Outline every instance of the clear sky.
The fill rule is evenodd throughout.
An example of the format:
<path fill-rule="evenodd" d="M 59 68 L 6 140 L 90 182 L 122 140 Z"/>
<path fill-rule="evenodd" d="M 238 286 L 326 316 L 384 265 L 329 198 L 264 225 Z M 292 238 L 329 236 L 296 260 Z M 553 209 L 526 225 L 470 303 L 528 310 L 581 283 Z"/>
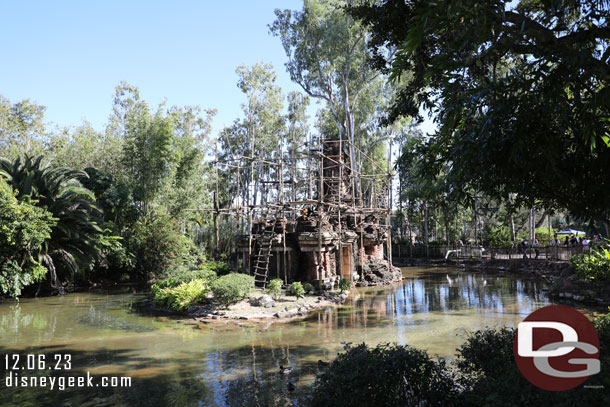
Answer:
<path fill-rule="evenodd" d="M 217 108 L 218 112 L 213 124 L 216 131 L 239 117 L 244 96 L 236 87 L 235 67 L 242 64 L 251 65 L 259 61 L 272 63 L 278 74 L 278 83 L 284 91 L 299 90 L 298 85 L 292 83 L 284 67 L 286 57 L 279 39 L 270 35 L 267 27 L 274 19 L 273 11 L 277 8 L 301 9 L 302 0 L 163 1 L 11 1 L 0 1 L 0 37 L 2 41 L 0 65 L 0 93 L 14 102 L 27 98 L 47 107 L 46 120 L 60 126 L 77 125 L 86 120 L 101 131 L 110 113 L 114 87 L 123 80 L 140 88 L 141 96 L 154 106 L 166 98 L 168 105 L 199 105 L 203 108 Z"/>

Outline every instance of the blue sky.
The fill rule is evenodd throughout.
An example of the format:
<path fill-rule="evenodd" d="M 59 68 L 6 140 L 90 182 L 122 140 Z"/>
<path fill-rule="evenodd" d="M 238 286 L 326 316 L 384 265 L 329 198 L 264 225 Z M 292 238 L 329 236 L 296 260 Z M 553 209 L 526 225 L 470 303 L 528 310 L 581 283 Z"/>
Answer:
<path fill-rule="evenodd" d="M 213 124 L 215 130 L 219 130 L 239 116 L 244 98 L 236 86 L 235 68 L 242 64 L 251 65 L 259 61 L 272 62 L 278 74 L 278 83 L 284 91 L 299 90 L 298 85 L 292 83 L 284 67 L 286 57 L 279 39 L 269 35 L 267 25 L 274 20 L 274 8 L 301 9 L 302 0 L 234 0 L 230 2 L 214 1 L 81 1 L 5 1 L 0 6 L 0 36 L 3 40 L 0 67 L 0 93 L 14 102 L 27 98 L 47 107 L 46 120 L 60 126 L 77 125 L 86 120 L 101 131 L 110 113 L 114 87 L 123 80 L 140 88 L 141 96 L 152 105 L 157 105 L 165 96 L 169 105 L 199 105 L 203 108 L 217 108 L 218 112 Z"/>

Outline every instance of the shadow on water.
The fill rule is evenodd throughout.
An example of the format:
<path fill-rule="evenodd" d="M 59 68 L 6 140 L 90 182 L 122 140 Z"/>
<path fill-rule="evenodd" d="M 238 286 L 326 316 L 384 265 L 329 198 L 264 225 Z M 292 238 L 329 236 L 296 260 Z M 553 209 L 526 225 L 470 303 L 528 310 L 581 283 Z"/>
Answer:
<path fill-rule="evenodd" d="M 19 350 L 0 346 L 0 355 L 20 354 L 20 360 L 25 361 L 28 355 L 45 355 L 47 361 L 54 361 L 54 355 L 71 355 L 72 370 L 22 370 L 12 371 L 13 384 L 16 380 L 16 376 L 29 378 L 46 376 L 55 378 L 55 389 L 41 387 L 27 388 L 5 385 L 9 373 L 2 359 L 0 406 L 56 406 L 63 405 L 96 406 L 283 406 L 302 405 L 307 396 L 312 375 L 320 372 L 315 362 L 300 362 L 300 355 L 319 351 L 310 347 L 289 346 L 276 348 L 249 346 L 181 357 L 161 358 L 134 356 L 133 349 L 101 349 L 83 351 L 67 346 L 56 346 L 33 347 Z M 86 376 L 88 371 L 92 374 L 94 387 L 56 389 L 59 377 Z M 98 387 L 102 376 L 131 376 L 131 387 L 125 388 Z M 289 373 L 283 374 L 278 371 L 280 365 L 293 367 Z M 288 382 L 295 384 L 296 389 L 289 391 Z"/>
<path fill-rule="evenodd" d="M 384 342 L 408 344 L 450 359 L 468 332 L 490 326 L 506 325 L 514 326 L 533 310 L 551 303 L 542 284 L 522 276 L 462 271 L 454 269 L 404 269 L 405 279 L 402 285 L 354 289 L 345 306 L 318 310 L 306 318 L 285 323 L 228 321 L 203 324 L 168 316 L 145 315 L 140 308 L 147 295 L 122 286 L 115 292 L 100 290 L 52 298 L 26 299 L 17 303 L 0 305 L 0 354 L 45 354 L 50 361 L 55 354 L 71 354 L 72 371 L 30 371 L 27 375 L 80 376 L 90 372 L 93 377 L 109 376 L 132 377 L 131 388 L 72 388 L 61 391 L 38 388 L 6 387 L 6 368 L 4 359 L 0 359 L 0 406 L 56 406 L 67 405 L 90 406 L 284 406 L 301 405 L 318 371 L 317 360 L 331 361 L 346 343 L 367 343 L 372 346 Z M 287 375 L 279 372 L 279 365 L 293 367 Z M 288 383 L 293 383 L 297 389 L 289 392 Z"/>

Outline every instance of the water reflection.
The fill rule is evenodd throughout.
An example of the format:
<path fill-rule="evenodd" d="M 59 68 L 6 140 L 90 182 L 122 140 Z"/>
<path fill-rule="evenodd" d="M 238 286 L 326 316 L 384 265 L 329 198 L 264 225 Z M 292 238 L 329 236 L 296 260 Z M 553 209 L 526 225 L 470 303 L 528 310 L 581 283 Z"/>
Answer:
<path fill-rule="evenodd" d="M 131 376 L 133 385 L 130 389 L 72 389 L 61 392 L 42 389 L 5 388 L 4 382 L 0 383 L 0 405 L 63 405 L 187 406 L 191 405 L 232 406 L 300 405 L 318 369 L 317 360 L 331 361 L 346 343 L 366 343 L 396 342 L 420 347 L 440 356 L 452 356 L 467 332 L 487 326 L 515 325 L 534 309 L 550 303 L 540 284 L 526 278 L 490 273 L 474 273 L 452 269 L 404 269 L 406 280 L 400 285 L 355 290 L 343 308 L 320 310 L 304 320 L 281 323 L 226 322 L 204 324 L 141 314 L 136 304 L 146 297 L 131 290 L 74 294 L 57 298 L 25 299 L 18 303 L 0 304 L 0 355 L 11 353 L 68 353 L 73 355 L 74 374 Z M 294 367 L 289 374 L 279 374 L 279 365 Z M 3 361 L 0 379 L 6 374 Z M 289 390 L 288 383 L 293 383 L 297 389 Z"/>

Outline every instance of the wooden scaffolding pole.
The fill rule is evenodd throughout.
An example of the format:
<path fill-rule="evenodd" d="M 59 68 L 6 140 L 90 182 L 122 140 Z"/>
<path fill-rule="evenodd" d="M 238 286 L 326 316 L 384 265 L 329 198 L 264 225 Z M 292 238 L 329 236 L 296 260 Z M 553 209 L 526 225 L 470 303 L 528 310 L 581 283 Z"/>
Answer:
<path fill-rule="evenodd" d="M 251 264 L 252 250 L 252 239 L 253 205 L 254 201 L 252 196 L 257 192 L 254 189 L 254 161 L 253 158 L 250 162 L 250 182 L 248 186 L 248 207 L 249 205 L 248 218 L 249 218 L 247 227 L 248 229 L 248 266 L 249 274 L 253 274 L 250 266 Z M 252 134 L 250 134 L 251 138 L 251 157 L 254 157 L 254 138 Z"/>
<path fill-rule="evenodd" d="M 319 158 L 319 178 L 318 201 L 318 258 L 317 279 L 320 284 L 321 282 L 321 273 L 323 265 L 322 264 L 322 224 L 323 210 L 322 203 L 324 191 L 323 188 L 323 156 L 320 151 Z"/>
<path fill-rule="evenodd" d="M 388 169 L 388 188 L 387 197 L 388 201 L 387 204 L 389 209 L 387 213 L 386 220 L 388 230 L 387 231 L 387 239 L 386 246 L 387 244 L 388 267 L 388 272 L 391 272 L 392 268 L 392 242 L 391 238 L 392 230 L 391 224 L 392 200 L 392 181 L 391 162 L 392 144 L 392 140 L 390 137 L 389 143 L 389 147 L 387 163 Z"/>

